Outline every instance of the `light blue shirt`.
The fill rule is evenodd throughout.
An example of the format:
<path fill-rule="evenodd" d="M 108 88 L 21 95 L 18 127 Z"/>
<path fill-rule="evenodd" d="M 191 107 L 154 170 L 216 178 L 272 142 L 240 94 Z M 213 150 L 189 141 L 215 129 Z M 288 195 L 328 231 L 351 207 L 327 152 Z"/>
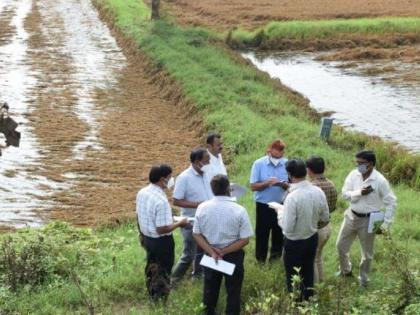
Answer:
<path fill-rule="evenodd" d="M 181 200 L 182 199 L 193 202 L 201 202 L 206 201 L 213 198 L 213 194 L 206 178 L 195 171 L 193 167 L 191 166 L 182 172 L 176 179 L 175 185 L 173 193 L 173 198 Z M 197 208 L 181 208 L 181 212 L 182 216 L 190 217 L 194 217 Z"/>
<path fill-rule="evenodd" d="M 286 158 L 282 158 L 277 166 L 276 166 L 270 161 L 269 156 L 265 156 L 255 161 L 252 167 L 250 179 L 250 184 L 262 182 L 272 177 L 278 178 L 279 180 L 288 182 L 288 175 L 285 167 L 287 160 Z M 284 193 L 284 189 L 279 186 L 269 186 L 263 190 L 254 192 L 254 201 L 265 204 L 269 202 L 281 202 Z"/>

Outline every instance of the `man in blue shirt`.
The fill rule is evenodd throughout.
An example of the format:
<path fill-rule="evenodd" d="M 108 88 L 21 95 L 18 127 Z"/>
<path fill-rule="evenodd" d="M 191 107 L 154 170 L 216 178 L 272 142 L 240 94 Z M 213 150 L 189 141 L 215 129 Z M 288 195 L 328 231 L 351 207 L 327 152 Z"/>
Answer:
<path fill-rule="evenodd" d="M 285 145 L 281 140 L 274 140 L 268 149 L 267 155 L 255 161 L 252 167 L 250 179 L 250 185 L 253 192 L 254 190 L 254 197 L 256 204 L 256 249 L 255 254 L 257 261 L 262 262 L 266 261 L 268 250 L 268 241 L 271 233 L 271 245 L 270 260 L 281 257 L 283 245 L 283 236 L 282 231 L 278 224 L 276 211 L 268 206 L 268 202 L 277 202 L 281 204 L 285 190 L 288 188 L 288 175 L 285 167 L 287 159 L 283 157 Z"/>

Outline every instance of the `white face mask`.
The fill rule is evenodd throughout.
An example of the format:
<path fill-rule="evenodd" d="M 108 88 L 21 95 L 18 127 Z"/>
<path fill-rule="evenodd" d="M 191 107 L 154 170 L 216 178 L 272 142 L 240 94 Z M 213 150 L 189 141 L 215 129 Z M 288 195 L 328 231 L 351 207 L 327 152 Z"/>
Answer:
<path fill-rule="evenodd" d="M 170 189 L 174 186 L 175 182 L 175 181 L 174 177 L 172 177 L 167 181 L 166 186 L 169 190 Z"/>
<path fill-rule="evenodd" d="M 358 171 L 362 174 L 363 174 L 367 173 L 368 169 L 368 166 L 365 164 L 361 164 L 357 166 Z"/>
<path fill-rule="evenodd" d="M 271 156 L 269 158 L 271 162 L 274 166 L 277 166 L 280 162 L 281 159 L 279 158 L 275 158 Z"/>

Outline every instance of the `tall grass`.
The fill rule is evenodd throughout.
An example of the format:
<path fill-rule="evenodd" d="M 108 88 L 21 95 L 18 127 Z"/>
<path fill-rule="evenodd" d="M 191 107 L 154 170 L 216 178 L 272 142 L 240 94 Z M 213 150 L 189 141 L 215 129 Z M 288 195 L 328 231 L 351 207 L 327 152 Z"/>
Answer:
<path fill-rule="evenodd" d="M 411 34 L 415 36 L 420 34 L 420 17 L 414 17 L 401 18 L 395 17 L 390 17 L 388 18 L 374 18 L 352 19 L 319 20 L 309 21 L 295 21 L 271 22 L 264 26 L 254 31 L 236 30 L 229 34 L 231 42 L 241 43 L 246 46 L 256 46 L 256 44 L 263 45 L 262 41 L 268 42 L 274 42 L 280 40 L 296 40 L 301 41 L 318 40 L 351 38 L 355 35 L 361 35 L 366 36 L 373 35 L 377 36 L 386 35 L 386 36 Z"/>
<path fill-rule="evenodd" d="M 213 45 L 214 39 L 210 33 L 202 29 L 182 29 L 166 21 L 148 22 L 149 9 L 137 0 L 96 0 L 96 5 L 109 13 L 112 20 L 119 29 L 153 60 L 157 67 L 165 70 L 181 87 L 186 100 L 194 104 L 204 121 L 204 128 L 222 132 L 226 150 L 225 156 L 230 160 L 229 173 L 234 181 L 243 184 L 248 182 L 250 167 L 255 159 L 264 155 L 267 144 L 273 139 L 280 137 L 286 142 L 286 156 L 291 157 L 306 157 L 316 154 L 323 156 L 327 163 L 327 174 L 339 188 L 346 175 L 354 166 L 354 152 L 367 146 L 379 151 L 380 167 L 385 167 L 385 163 L 392 159 L 408 160 L 417 159 L 364 136 L 335 128 L 332 141 L 329 145 L 318 138 L 318 122 L 307 115 L 307 109 L 299 101 L 248 64 L 237 61 L 229 51 L 219 45 Z M 173 290 L 166 306 L 149 304 L 146 293 L 143 273 L 145 254 L 139 247 L 134 223 L 130 223 L 116 228 L 109 228 L 86 232 L 85 239 L 76 237 L 80 231 L 61 227 L 65 234 L 73 235 L 81 242 L 73 251 L 66 250 L 72 241 L 61 246 L 64 253 L 71 253 L 68 268 L 73 268 L 87 297 L 101 314 L 196 314 L 200 309 L 202 289 L 201 283 L 186 281 Z M 386 314 L 400 306 L 398 299 L 400 295 L 394 292 L 401 279 L 390 258 L 393 252 L 379 236 L 375 245 L 377 250 L 372 277 L 372 286 L 366 291 L 359 290 L 355 279 L 342 282 L 333 277 L 337 267 L 337 256 L 334 244 L 346 203 L 339 199 L 339 207 L 332 217 L 334 232 L 325 249 L 326 284 L 320 288 L 318 314 L 334 314 L 340 303 L 340 314 Z M 24 286 L 16 293 L 11 293 L 6 287 L 0 287 L 0 314 L 53 314 L 86 313 L 86 307 L 82 294 L 71 278 L 56 273 L 54 268 L 48 281 L 34 289 Z M 246 273 L 243 288 L 244 310 L 249 314 L 283 314 L 281 301 L 287 301 L 288 296 L 285 290 L 284 273 L 281 261 L 261 267 L 253 259 L 254 241 L 247 248 L 245 264 Z M 408 258 L 407 269 L 418 271 L 418 246 L 420 230 L 413 222 L 420 222 L 419 202 L 418 183 L 407 182 L 393 186 L 400 201 L 393 233 L 396 246 L 404 251 Z M 240 201 L 249 211 L 251 219 L 255 220 L 254 204 L 250 192 Z M 352 250 L 351 257 L 356 267 L 359 259 L 359 250 L 356 245 Z M 176 253 L 180 253 L 182 244 L 180 234 L 176 232 Z M 54 262 L 61 252 L 58 248 L 47 260 Z M 223 309 L 224 297 L 222 293 L 219 310 Z M 78 259 L 82 259 L 84 265 L 77 265 Z M 19 233 L 37 233 L 34 231 L 20 231 Z M 57 232 L 57 238 L 64 238 L 63 234 Z M 392 166 L 385 173 L 391 176 Z M 397 176 L 396 182 L 404 180 Z M 418 178 L 419 171 L 412 178 Z M 413 305 L 420 302 L 409 301 Z M 271 299 L 273 293 L 277 298 Z"/>

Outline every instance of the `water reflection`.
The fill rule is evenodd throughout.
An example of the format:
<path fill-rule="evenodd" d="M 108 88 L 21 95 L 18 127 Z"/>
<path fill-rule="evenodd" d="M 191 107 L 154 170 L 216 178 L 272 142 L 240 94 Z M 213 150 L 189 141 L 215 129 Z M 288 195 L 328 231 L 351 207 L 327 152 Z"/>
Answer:
<path fill-rule="evenodd" d="M 390 84 L 385 82 L 379 77 L 357 75 L 354 71 L 340 69 L 333 63 L 317 62 L 314 55 L 306 54 L 275 53 L 273 54 L 248 52 L 241 55 L 250 60 L 257 68 L 268 73 L 271 77 L 280 79 L 285 85 L 301 93 L 310 100 L 310 105 L 319 111 L 332 111 L 335 122 L 348 128 L 360 131 L 398 142 L 415 152 L 420 152 L 420 86 L 414 82 L 402 84 Z"/>

